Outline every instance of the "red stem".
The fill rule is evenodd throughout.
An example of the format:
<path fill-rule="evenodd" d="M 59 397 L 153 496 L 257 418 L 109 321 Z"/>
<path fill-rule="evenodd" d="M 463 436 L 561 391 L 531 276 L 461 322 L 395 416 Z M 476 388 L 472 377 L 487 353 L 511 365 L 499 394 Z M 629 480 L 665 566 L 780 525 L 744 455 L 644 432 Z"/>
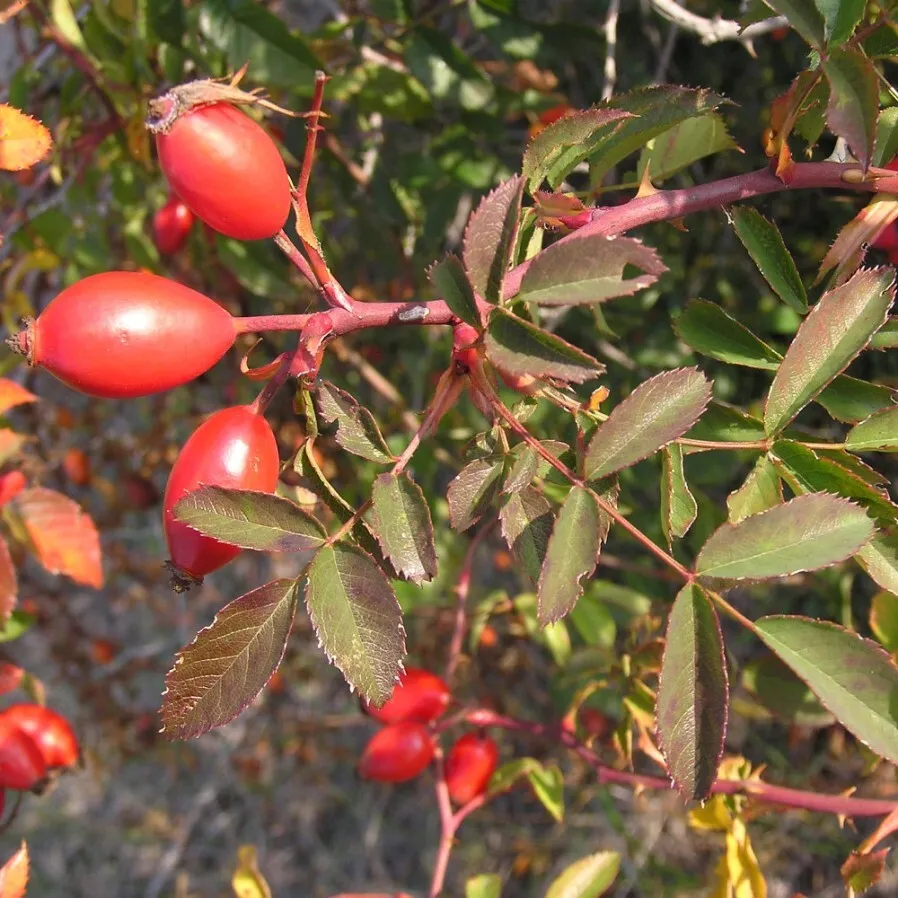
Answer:
<path fill-rule="evenodd" d="M 848 817 L 883 817 L 897 809 L 898 802 L 880 799 L 867 799 L 841 795 L 831 795 L 779 786 L 755 780 L 730 780 L 722 779 L 715 782 L 711 790 L 711 794 L 746 795 L 767 803 L 790 808 L 833 814 Z M 673 787 L 669 778 L 621 771 L 604 764 L 596 754 L 580 742 L 573 734 L 563 731 L 559 727 L 541 724 L 500 715 L 488 709 L 470 709 L 466 715 L 469 722 L 482 727 L 495 727 L 555 739 L 574 752 L 594 769 L 600 783 L 613 783 L 642 788 L 667 790 Z"/>

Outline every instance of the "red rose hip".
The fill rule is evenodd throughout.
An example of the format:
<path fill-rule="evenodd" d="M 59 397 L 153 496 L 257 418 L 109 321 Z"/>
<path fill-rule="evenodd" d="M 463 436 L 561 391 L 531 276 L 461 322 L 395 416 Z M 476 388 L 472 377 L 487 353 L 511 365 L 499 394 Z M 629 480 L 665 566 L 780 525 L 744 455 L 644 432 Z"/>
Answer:
<path fill-rule="evenodd" d="M 236 331 L 233 317 L 213 300 L 179 283 L 148 273 L 119 271 L 90 276 L 64 289 L 26 330 L 12 338 L 11 345 L 27 354 L 30 364 L 44 368 L 73 389 L 101 398 L 130 398 L 164 391 L 191 381 L 218 362 L 235 341 Z"/>
<path fill-rule="evenodd" d="M 401 676 L 390 698 L 379 709 L 363 701 L 362 706 L 364 711 L 377 720 L 389 724 L 410 720 L 422 723 L 429 723 L 442 715 L 449 705 L 451 698 L 448 686 L 442 678 L 428 671 L 414 667 L 408 667 Z"/>
<path fill-rule="evenodd" d="M 183 496 L 203 486 L 216 486 L 233 489 L 274 492 L 279 474 L 279 460 L 277 444 L 273 431 L 264 417 L 249 406 L 237 406 L 218 411 L 197 428 L 184 445 L 173 467 L 164 496 L 164 531 L 173 567 L 199 581 L 207 574 L 224 566 L 240 553 L 241 549 L 201 534 L 175 519 L 173 508 Z"/>
<path fill-rule="evenodd" d="M 426 726 L 420 723 L 407 721 L 387 726 L 375 733 L 367 745 L 358 765 L 358 772 L 364 778 L 384 782 L 398 783 L 415 778 L 427 768 L 434 756 L 434 745 Z"/>
<path fill-rule="evenodd" d="M 0 713 L 0 726 L 11 725 L 30 737 L 39 750 L 46 768 L 68 768 L 77 764 L 80 756 L 80 750 L 77 738 L 68 720 L 62 715 L 52 709 L 33 703 L 21 703 L 9 707 Z"/>
<path fill-rule="evenodd" d="M 196 216 L 222 234 L 241 240 L 269 239 L 283 228 L 291 208 L 290 185 L 286 168 L 275 143 L 262 127 L 243 112 L 225 101 L 198 106 L 176 116 L 172 122 L 150 126 L 156 133 L 156 145 L 161 167 L 170 185 Z M 155 103 L 161 107 L 167 99 L 163 97 Z"/>
<path fill-rule="evenodd" d="M 163 255 L 173 255 L 180 251 L 186 242 L 194 222 L 194 215 L 185 203 L 178 196 L 173 196 L 153 215 L 153 237 L 157 250 Z"/>
<path fill-rule="evenodd" d="M 24 489 L 27 484 L 27 480 L 24 474 L 18 470 L 14 470 L 0 476 L 0 508 L 14 498 Z"/>
<path fill-rule="evenodd" d="M 19 728 L 13 721 L 0 718 L 0 788 L 26 791 L 40 787 L 47 778 L 47 770 L 41 751 L 30 736 Z"/>
<path fill-rule="evenodd" d="M 463 736 L 455 743 L 447 756 L 445 764 L 446 780 L 450 796 L 457 805 L 464 805 L 485 791 L 498 763 L 498 748 L 495 742 L 488 736 L 473 732 Z"/>

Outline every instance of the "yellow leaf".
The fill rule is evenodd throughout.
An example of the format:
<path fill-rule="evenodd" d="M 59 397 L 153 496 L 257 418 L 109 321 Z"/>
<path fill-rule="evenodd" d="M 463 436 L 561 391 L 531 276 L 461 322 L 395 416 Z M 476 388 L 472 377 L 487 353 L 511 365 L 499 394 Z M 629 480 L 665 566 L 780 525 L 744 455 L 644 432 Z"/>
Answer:
<path fill-rule="evenodd" d="M 730 882 L 726 857 L 721 857 L 715 867 L 713 877 L 711 889 L 707 898 L 733 898 L 733 892 Z"/>
<path fill-rule="evenodd" d="M 734 898 L 767 898 L 766 882 L 762 874 L 743 821 L 736 819 L 726 837 L 726 861 Z"/>
<path fill-rule="evenodd" d="M 12 106 L 0 103 L 0 169 L 17 171 L 29 168 L 45 158 L 51 147 L 52 143 L 50 132 L 38 121 Z"/>
<path fill-rule="evenodd" d="M 690 810 L 688 816 L 690 825 L 696 830 L 729 831 L 733 821 L 732 816 L 727 808 L 724 795 L 716 795 L 702 806 Z"/>
<path fill-rule="evenodd" d="M 232 887 L 237 898 L 272 898 L 272 893 L 264 877 L 258 869 L 256 850 L 253 845 L 243 845 L 238 850 L 238 865 L 232 878 Z"/>
<path fill-rule="evenodd" d="M 25 895 L 29 874 L 29 858 L 26 844 L 23 840 L 20 848 L 0 869 L 0 898 L 21 898 Z"/>

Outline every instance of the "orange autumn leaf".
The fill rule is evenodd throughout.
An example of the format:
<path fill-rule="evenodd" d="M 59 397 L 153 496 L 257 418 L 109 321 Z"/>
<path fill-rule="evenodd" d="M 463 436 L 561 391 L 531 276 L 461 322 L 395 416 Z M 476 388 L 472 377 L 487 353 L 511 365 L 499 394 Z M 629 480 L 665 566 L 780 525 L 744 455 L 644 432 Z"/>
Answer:
<path fill-rule="evenodd" d="M 0 415 L 5 414 L 9 409 L 19 405 L 36 401 L 38 397 L 14 381 L 4 378 L 0 378 Z"/>
<path fill-rule="evenodd" d="M 20 848 L 0 869 L 0 898 L 21 898 L 25 895 L 29 872 L 29 858 L 26 844 L 23 840 Z"/>
<path fill-rule="evenodd" d="M 27 532 L 39 562 L 50 572 L 65 574 L 77 582 L 97 588 L 103 585 L 99 536 L 93 521 L 73 500 L 53 490 L 37 487 L 24 490 L 13 502 Z"/>
<path fill-rule="evenodd" d="M 48 153 L 52 144 L 50 132 L 43 124 L 14 107 L 0 103 L 0 169 L 18 171 L 29 168 L 42 160 Z"/>

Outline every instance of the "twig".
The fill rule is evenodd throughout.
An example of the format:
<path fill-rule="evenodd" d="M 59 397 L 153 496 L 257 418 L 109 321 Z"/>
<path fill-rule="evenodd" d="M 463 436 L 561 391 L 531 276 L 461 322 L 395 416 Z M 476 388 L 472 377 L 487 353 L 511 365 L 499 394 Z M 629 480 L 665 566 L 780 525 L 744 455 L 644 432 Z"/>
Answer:
<path fill-rule="evenodd" d="M 466 611 L 466 606 L 470 590 L 472 570 L 476 552 L 498 520 L 494 518 L 480 528 L 470 541 L 465 556 L 456 586 L 456 615 L 453 633 L 450 644 L 444 678 L 447 682 L 451 681 L 458 663 L 463 643 L 467 618 Z"/>
<path fill-rule="evenodd" d="M 650 5 L 659 15 L 683 29 L 698 35 L 704 45 L 708 45 L 722 41 L 735 40 L 747 45 L 755 38 L 778 28 L 788 27 L 789 21 L 783 16 L 775 16 L 753 24 L 743 29 L 738 21 L 724 19 L 719 17 L 705 18 L 687 10 L 674 0 L 649 0 Z"/>
<path fill-rule="evenodd" d="M 606 44 L 606 53 L 604 67 L 604 81 L 601 96 L 602 100 L 609 100 L 614 93 L 617 79 L 616 54 L 617 40 L 617 27 L 620 9 L 620 0 L 610 0 L 604 26 L 604 32 Z"/>

